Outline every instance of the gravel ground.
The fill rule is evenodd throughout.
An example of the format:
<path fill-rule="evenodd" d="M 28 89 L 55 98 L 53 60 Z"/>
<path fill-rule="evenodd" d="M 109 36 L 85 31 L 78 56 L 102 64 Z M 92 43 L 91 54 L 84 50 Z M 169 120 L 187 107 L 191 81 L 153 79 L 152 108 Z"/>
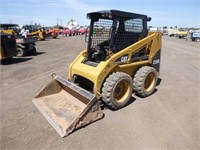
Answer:
<path fill-rule="evenodd" d="M 76 36 L 72 37 L 61 37 L 58 39 L 49 39 L 45 41 L 37 42 L 37 50 L 38 52 L 36 56 L 28 56 L 21 58 L 15 58 L 9 62 L 7 62 L 0 66 L 0 73 L 1 77 L 0 86 L 0 141 L 1 149 L 17 149 L 21 150 L 34 149 L 46 149 L 50 150 L 63 149 L 75 149 L 90 150 L 98 149 L 107 150 L 115 149 L 146 150 L 174 150 L 178 149 L 185 150 L 196 150 L 200 149 L 200 95 L 199 91 L 200 87 L 200 43 L 167 37 L 163 37 L 161 65 L 160 85 L 157 86 L 157 90 L 153 95 L 143 99 L 133 95 L 135 101 L 126 107 L 117 111 L 112 111 L 108 109 L 104 110 L 105 118 L 78 130 L 66 138 L 61 138 L 53 128 L 46 120 L 33 104 L 31 100 L 38 91 L 51 80 L 50 74 L 54 72 L 66 78 L 67 78 L 69 64 L 82 50 L 86 48 L 86 44 L 84 41 L 84 36 Z"/>

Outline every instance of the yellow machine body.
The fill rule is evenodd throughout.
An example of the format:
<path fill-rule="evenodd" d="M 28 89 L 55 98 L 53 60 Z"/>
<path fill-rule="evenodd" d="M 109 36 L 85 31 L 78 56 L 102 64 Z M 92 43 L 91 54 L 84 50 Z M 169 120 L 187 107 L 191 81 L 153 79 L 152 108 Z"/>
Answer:
<path fill-rule="evenodd" d="M 86 51 L 83 51 L 71 64 L 69 70 L 69 80 L 72 81 L 74 76 L 75 75 L 79 75 L 89 80 L 94 83 L 94 95 L 98 98 L 102 97 L 101 96 L 101 88 L 104 81 L 107 76 L 113 72 L 120 71 L 120 72 L 124 72 L 130 75 L 131 76 L 133 76 L 138 69 L 142 66 L 151 66 L 154 57 L 161 49 L 161 45 L 162 33 L 160 32 L 150 32 L 148 36 L 145 38 L 133 44 L 117 53 L 112 55 L 107 61 L 101 61 L 96 67 L 90 66 L 86 64 L 82 63 L 85 61 L 86 57 Z M 144 47 L 146 48 L 146 56 L 148 56 L 148 60 L 142 61 L 132 62 L 131 57 L 132 55 Z M 124 55 L 128 55 L 127 60 L 123 62 L 115 62 Z"/>
<path fill-rule="evenodd" d="M 162 32 L 148 32 L 147 27 L 147 21 L 151 20 L 145 15 L 124 12 L 115 10 L 109 11 L 101 11 L 88 14 L 88 17 L 91 18 L 91 23 L 88 39 L 88 48 L 79 54 L 70 65 L 68 79 L 62 77 L 55 74 L 52 75 L 53 79 L 44 87 L 40 90 L 33 100 L 35 105 L 48 121 L 62 137 L 67 136 L 75 130 L 104 117 L 101 106 L 103 101 L 110 108 L 119 109 L 125 106 L 132 96 L 133 89 L 141 95 L 146 96 L 152 94 L 155 87 L 160 70 L 160 63 Z M 93 23 L 104 23 L 105 27 L 98 26 Z M 96 37 L 98 44 L 91 43 L 94 42 Z M 124 28 L 123 24 L 126 24 L 129 28 Z M 100 19 L 105 19 L 105 23 Z M 98 33 L 95 28 L 98 27 Z M 114 24 L 110 24 L 112 20 Z M 122 46 L 118 44 L 122 42 Z M 138 25 L 135 27 L 132 25 Z M 113 30 L 109 32 L 108 30 Z"/>
<path fill-rule="evenodd" d="M 186 31 L 180 31 L 176 33 L 179 35 L 187 35 L 188 32 Z"/>
<path fill-rule="evenodd" d="M 27 34 L 30 36 L 37 36 L 39 42 L 40 41 L 45 40 L 45 33 L 42 29 L 38 29 L 37 31 Z"/>

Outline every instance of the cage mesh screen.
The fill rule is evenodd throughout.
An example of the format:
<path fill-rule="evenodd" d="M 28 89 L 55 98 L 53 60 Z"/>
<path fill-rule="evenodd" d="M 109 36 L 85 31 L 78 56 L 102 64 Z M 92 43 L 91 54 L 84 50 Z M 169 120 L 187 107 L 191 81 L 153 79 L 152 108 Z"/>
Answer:
<path fill-rule="evenodd" d="M 98 21 L 94 23 L 94 27 L 93 31 L 92 42 L 91 46 L 92 48 L 96 46 L 96 45 L 101 43 L 109 39 L 110 38 L 110 34 L 112 29 L 111 29 L 113 22 L 113 20 L 101 19 L 98 20 Z"/>
<path fill-rule="evenodd" d="M 142 32 L 143 28 L 143 23 L 142 19 L 130 19 L 125 21 L 124 20 L 125 27 L 125 31 L 129 32 L 133 32 L 138 33 Z"/>
<path fill-rule="evenodd" d="M 139 36 L 143 29 L 143 20 L 141 19 L 133 19 L 125 20 L 121 19 L 118 24 L 118 25 L 114 42 L 115 46 L 115 51 L 118 51 L 125 48 L 130 45 L 136 42 L 139 38 Z"/>

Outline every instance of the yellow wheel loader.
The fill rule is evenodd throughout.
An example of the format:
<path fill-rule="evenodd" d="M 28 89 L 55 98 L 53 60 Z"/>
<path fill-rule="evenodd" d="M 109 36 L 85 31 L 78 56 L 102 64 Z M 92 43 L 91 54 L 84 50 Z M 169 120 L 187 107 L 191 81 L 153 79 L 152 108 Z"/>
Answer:
<path fill-rule="evenodd" d="M 187 36 L 188 32 L 189 31 L 180 31 L 176 33 L 176 36 L 180 38 L 179 39 L 185 38 Z"/>
<path fill-rule="evenodd" d="M 72 63 L 69 68 L 69 75 L 67 80 L 60 76 L 55 74 L 52 75 L 53 79 L 36 96 L 33 102 L 43 115 L 62 137 L 67 136 L 76 129 L 102 118 L 104 115 L 102 112 L 102 104 L 113 110 L 119 109 L 127 105 L 131 97 L 133 92 L 142 97 L 150 96 L 154 92 L 160 69 L 161 41 L 162 37 L 162 33 L 158 32 L 148 32 L 146 23 L 152 19 L 144 15 L 116 10 L 110 10 L 108 11 L 103 11 L 88 13 L 87 16 L 91 21 L 90 23 L 89 36 L 86 38 L 88 42 L 87 49 L 80 53 Z"/>

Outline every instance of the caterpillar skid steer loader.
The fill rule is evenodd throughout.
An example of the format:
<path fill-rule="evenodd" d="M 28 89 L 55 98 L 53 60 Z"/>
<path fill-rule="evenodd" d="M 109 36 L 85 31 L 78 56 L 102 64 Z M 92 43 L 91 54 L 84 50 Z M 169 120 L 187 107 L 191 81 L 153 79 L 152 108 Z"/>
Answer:
<path fill-rule="evenodd" d="M 16 40 L 14 35 L 1 32 L 0 35 L 1 39 L 1 43 L 0 46 L 1 44 L 0 55 L 0 61 L 4 60 L 5 59 L 11 58 L 17 54 L 17 49 Z"/>
<path fill-rule="evenodd" d="M 148 32 L 146 23 L 152 19 L 144 15 L 114 10 L 110 10 L 108 11 L 103 11 L 88 13 L 87 18 L 91 19 L 89 34 L 86 38 L 88 43 L 87 50 L 82 51 L 70 65 L 69 70 L 68 80 L 58 75 L 54 74 L 52 75 L 53 79 L 36 96 L 33 102 L 43 115 L 62 137 L 66 136 L 75 130 L 90 123 L 102 118 L 103 116 L 101 104 L 103 104 L 112 110 L 120 109 L 128 104 L 133 92 L 142 97 L 148 96 L 152 94 L 155 88 L 157 81 L 157 76 L 159 75 L 162 33 L 156 32 Z"/>
<path fill-rule="evenodd" d="M 17 52 L 16 56 L 22 57 L 27 55 L 29 53 L 35 54 L 36 52 L 35 42 L 37 42 L 37 39 L 35 38 L 29 37 L 25 37 L 20 34 L 20 29 L 19 25 L 15 24 L 0 24 L 1 30 L 0 28 L 1 33 L 10 34 L 11 34 L 15 37 L 17 46 Z"/>

